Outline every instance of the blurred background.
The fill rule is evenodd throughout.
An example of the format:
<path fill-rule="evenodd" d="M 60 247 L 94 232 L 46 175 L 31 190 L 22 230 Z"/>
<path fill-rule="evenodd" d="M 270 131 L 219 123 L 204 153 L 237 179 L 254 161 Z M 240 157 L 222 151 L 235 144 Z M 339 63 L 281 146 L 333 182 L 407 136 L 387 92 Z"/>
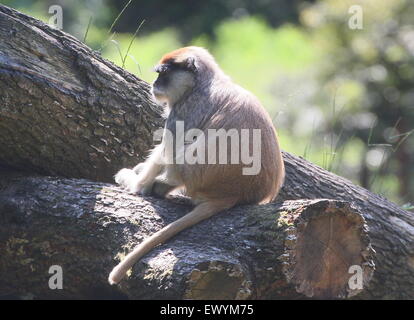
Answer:
<path fill-rule="evenodd" d="M 208 48 L 216 58 L 221 67 L 238 83 L 258 96 L 274 120 L 284 150 L 305 158 L 332 172 L 342 176 L 395 202 L 406 209 L 414 212 L 414 2 L 409 0 L 366 1 L 330 0 L 302 1 L 298 0 L 236 0 L 182 1 L 160 0 L 145 1 L 141 0 L 87 0 L 57 1 L 1 0 L 2 4 L 9 6 L 48 23 L 53 13 L 49 13 L 49 7 L 55 3 L 63 8 L 63 29 L 102 54 L 106 58 L 149 82 L 153 81 L 156 75 L 151 69 L 164 53 L 186 45 L 196 45 Z"/>

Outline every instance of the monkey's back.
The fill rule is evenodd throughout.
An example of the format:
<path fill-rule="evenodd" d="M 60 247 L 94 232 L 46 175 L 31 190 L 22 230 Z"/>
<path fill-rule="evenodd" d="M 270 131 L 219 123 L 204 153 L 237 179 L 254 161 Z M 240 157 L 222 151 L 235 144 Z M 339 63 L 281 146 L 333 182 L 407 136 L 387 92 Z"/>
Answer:
<path fill-rule="evenodd" d="M 209 136 L 209 129 L 218 130 L 223 129 L 227 132 L 231 130 L 237 130 L 240 144 L 238 150 L 239 163 L 231 164 L 231 145 L 228 140 L 227 155 L 227 164 L 218 164 L 220 150 L 218 140 L 216 139 L 216 163 L 210 164 L 187 164 L 181 167 L 181 174 L 188 193 L 193 198 L 209 199 L 232 198 L 239 204 L 254 203 L 265 203 L 273 200 L 278 193 L 284 179 L 284 165 L 275 129 L 269 116 L 256 97 L 249 92 L 234 84 L 225 95 L 220 91 L 220 99 L 210 101 L 217 105 L 215 109 L 217 110 L 203 126 L 205 138 Z M 260 160 L 260 170 L 255 174 L 251 175 L 243 174 L 243 169 L 249 168 L 252 164 L 243 163 L 242 152 L 246 153 L 246 149 L 248 154 Z M 253 134 L 256 129 L 260 130 L 260 153 L 252 154 L 254 145 Z M 246 129 L 249 134 L 248 142 L 242 139 L 242 129 Z M 208 145 L 208 139 L 206 139 L 205 153 L 207 162 L 209 150 Z"/>

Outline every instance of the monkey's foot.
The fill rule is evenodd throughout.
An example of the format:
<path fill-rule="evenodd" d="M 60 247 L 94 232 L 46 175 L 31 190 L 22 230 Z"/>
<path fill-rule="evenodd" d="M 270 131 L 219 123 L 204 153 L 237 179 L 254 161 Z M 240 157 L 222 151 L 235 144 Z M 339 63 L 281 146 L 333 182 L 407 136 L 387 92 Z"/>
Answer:
<path fill-rule="evenodd" d="M 115 176 L 115 182 L 117 183 L 127 191 L 133 194 L 150 195 L 152 190 L 152 183 L 143 183 L 140 178 L 140 176 L 136 174 L 134 170 L 124 168 L 119 171 Z"/>

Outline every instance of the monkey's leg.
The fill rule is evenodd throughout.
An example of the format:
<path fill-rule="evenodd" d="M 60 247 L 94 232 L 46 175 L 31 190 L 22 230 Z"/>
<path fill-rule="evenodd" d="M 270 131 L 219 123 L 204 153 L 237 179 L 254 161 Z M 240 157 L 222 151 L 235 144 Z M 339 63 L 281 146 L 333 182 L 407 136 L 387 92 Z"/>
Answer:
<path fill-rule="evenodd" d="M 209 200 L 201 203 L 190 212 L 181 218 L 173 222 L 155 233 L 145 240 L 126 256 L 124 260 L 115 267 L 110 274 L 108 280 L 110 284 L 117 284 L 123 279 L 127 271 L 143 256 L 156 246 L 166 241 L 178 233 L 210 217 L 219 212 L 234 206 L 236 202 L 236 199 L 222 199 L 218 200 Z"/>
<path fill-rule="evenodd" d="M 180 182 L 173 169 L 167 166 L 166 165 L 165 171 L 162 175 L 158 176 L 153 182 L 151 190 L 146 190 L 149 191 L 144 194 L 150 194 L 156 197 L 161 198 L 165 198 L 166 195 L 175 189 L 181 186 L 183 182 Z M 132 170 L 137 176 L 143 170 L 145 166 L 145 161 L 135 166 Z"/>
<path fill-rule="evenodd" d="M 157 177 L 154 182 L 151 194 L 157 197 L 163 198 L 169 193 L 175 189 L 181 187 L 183 184 L 182 180 L 181 180 L 176 168 L 174 166 L 166 165 L 163 174 Z"/>
<path fill-rule="evenodd" d="M 159 198 L 165 198 L 166 195 L 178 187 L 167 183 L 163 180 L 156 179 L 153 184 L 151 194 Z"/>
<path fill-rule="evenodd" d="M 176 180 L 166 173 L 164 173 L 156 178 L 153 183 L 150 191 L 149 189 L 144 194 L 152 195 L 158 198 L 165 198 L 170 192 L 179 187 L 183 185 Z M 136 174 L 138 174 L 142 171 L 144 163 L 141 163 L 132 169 Z M 168 172 L 168 170 L 165 171 Z"/>

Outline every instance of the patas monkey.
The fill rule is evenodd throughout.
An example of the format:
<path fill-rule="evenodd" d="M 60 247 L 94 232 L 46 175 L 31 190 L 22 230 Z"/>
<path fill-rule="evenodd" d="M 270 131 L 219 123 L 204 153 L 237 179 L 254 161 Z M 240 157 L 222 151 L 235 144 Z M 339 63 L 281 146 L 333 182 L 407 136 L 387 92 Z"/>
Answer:
<path fill-rule="evenodd" d="M 176 188 L 184 187 L 187 193 L 193 200 L 196 206 L 191 212 L 152 235 L 140 244 L 117 266 L 111 272 L 108 279 L 111 284 L 116 284 L 124 277 L 128 269 L 144 255 L 157 245 L 164 242 L 181 231 L 219 212 L 239 204 L 266 203 L 272 201 L 277 195 L 284 180 L 284 166 L 275 129 L 269 116 L 255 96 L 232 82 L 230 78 L 224 74 L 207 50 L 197 47 L 185 47 L 164 55 L 155 70 L 159 74 L 151 89 L 156 101 L 166 107 L 168 112 L 164 132 L 171 132 L 174 142 L 177 135 L 177 123 L 182 120 L 185 133 L 194 128 L 208 136 L 209 129 L 223 129 L 227 132 L 232 129 L 239 133 L 244 129 L 260 131 L 259 152 L 255 155 L 260 159 L 259 170 L 253 174 L 244 174 L 244 163 L 188 163 L 177 160 L 192 146 L 200 140 L 185 144 L 180 150 L 176 145 L 172 156 L 167 147 L 167 137 L 164 133 L 162 142 L 156 147 L 146 161 L 132 169 L 123 169 L 116 174 L 115 181 L 131 192 L 141 194 L 155 194 L 163 197 Z M 209 155 L 217 153 L 211 146 L 218 146 L 213 139 L 209 139 L 201 145 Z M 255 147 L 249 136 L 249 140 L 243 142 L 251 151 Z M 230 155 L 230 151 L 225 150 L 225 154 Z"/>

